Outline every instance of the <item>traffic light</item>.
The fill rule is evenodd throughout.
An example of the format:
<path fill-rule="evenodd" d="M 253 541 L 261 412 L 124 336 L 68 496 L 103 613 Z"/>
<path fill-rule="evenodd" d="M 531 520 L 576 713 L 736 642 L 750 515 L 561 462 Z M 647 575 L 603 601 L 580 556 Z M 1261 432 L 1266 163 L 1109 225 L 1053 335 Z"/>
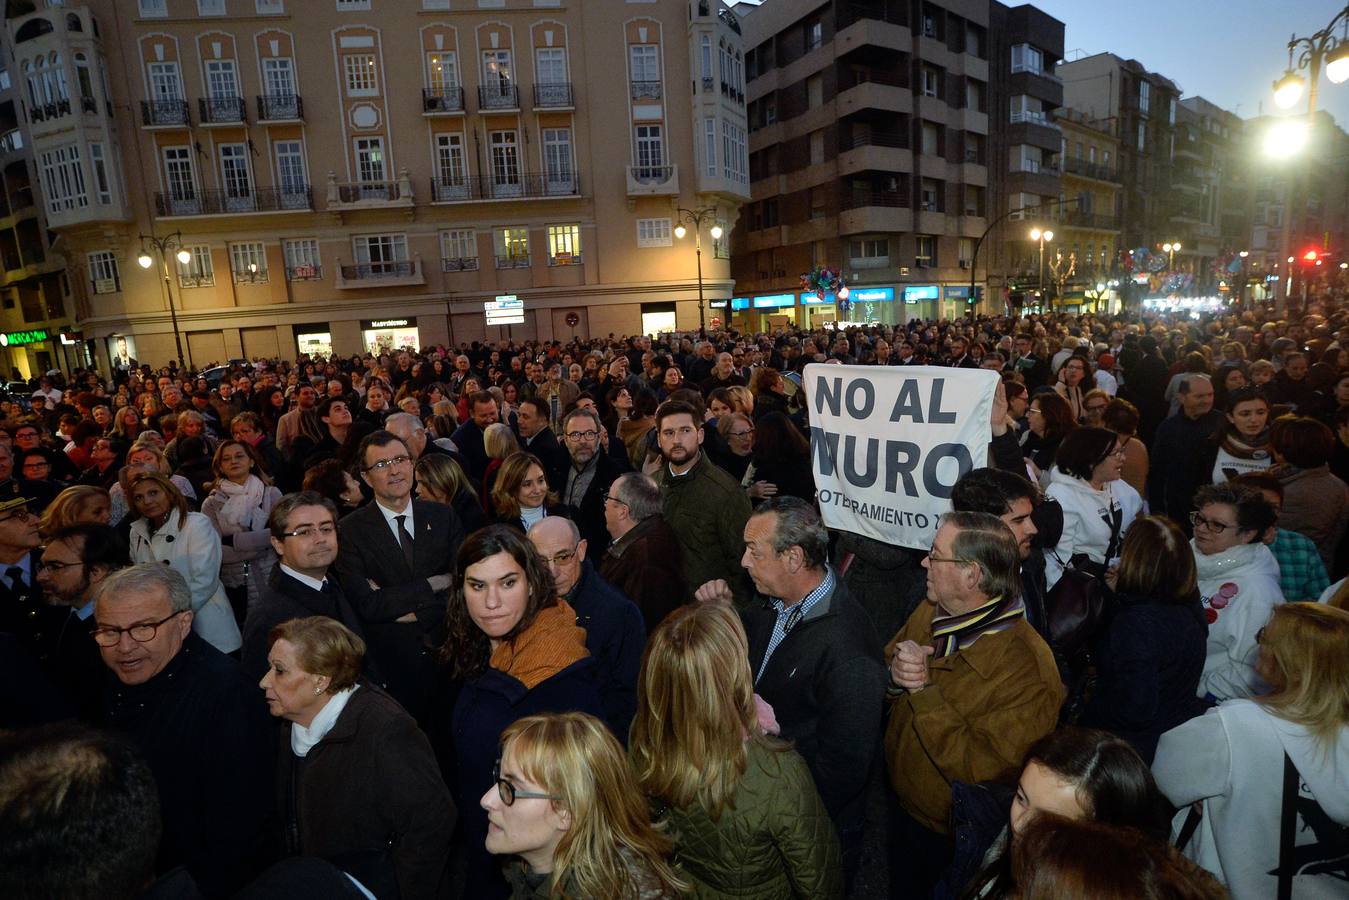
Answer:
<path fill-rule="evenodd" d="M 1315 249 L 1308 249 L 1302 256 L 1303 260 L 1309 263 L 1316 263 L 1319 255 Z"/>

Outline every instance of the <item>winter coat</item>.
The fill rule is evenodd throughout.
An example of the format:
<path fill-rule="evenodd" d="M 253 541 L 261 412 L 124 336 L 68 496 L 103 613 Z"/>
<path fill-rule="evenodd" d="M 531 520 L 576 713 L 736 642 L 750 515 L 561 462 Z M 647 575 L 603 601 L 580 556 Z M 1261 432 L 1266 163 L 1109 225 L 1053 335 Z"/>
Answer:
<path fill-rule="evenodd" d="M 1268 547 L 1261 543 L 1238 545 L 1211 556 L 1202 554 L 1192 542 L 1204 611 L 1209 627 L 1205 662 L 1198 690 L 1199 697 L 1210 696 L 1219 700 L 1252 696 L 1265 686 L 1255 670 L 1257 652 L 1256 633 L 1268 620 L 1275 606 L 1284 602 L 1279 583 L 1278 565 Z"/>
<path fill-rule="evenodd" d="M 693 884 L 693 898 L 737 898 L 741 900 L 784 900 L 794 898 L 826 900 L 843 897 L 843 881 L 839 845 L 828 814 L 814 786 L 809 768 L 794 750 L 771 750 L 751 741 L 747 746 L 747 765 L 728 804 L 716 821 L 697 804 L 686 808 L 668 807 L 667 820 L 678 846 L 676 857 L 684 874 Z"/>
<path fill-rule="evenodd" d="M 277 561 L 277 556 L 270 543 L 271 533 L 264 525 L 271 509 L 282 496 L 280 489 L 274 486 L 266 486 L 259 507 L 263 527 L 247 531 L 233 532 L 232 545 L 221 544 L 221 580 L 226 586 L 236 587 L 241 585 L 247 588 L 247 607 L 250 611 L 256 607 L 261 593 L 267 585 L 269 576 Z M 217 488 L 210 493 L 202 503 L 201 512 L 209 518 L 220 534 L 226 533 L 218 514 L 230 497 Z"/>
<path fill-rule="evenodd" d="M 1299 814 L 1305 814 L 1313 797 L 1331 821 L 1309 816 L 1295 834 L 1295 854 L 1300 873 L 1293 879 L 1292 896 L 1298 900 L 1327 900 L 1345 897 L 1344 862 L 1328 865 L 1333 849 L 1329 842 L 1331 829 L 1349 827 L 1349 727 L 1342 727 L 1329 747 L 1317 741 L 1305 727 L 1279 718 L 1251 700 L 1233 700 L 1162 735 L 1152 769 L 1159 788 L 1180 811 L 1172 824 L 1178 830 L 1187 817 L 1189 804 L 1201 801 L 1204 813 L 1197 830 L 1184 849 L 1186 856 L 1225 882 L 1235 900 L 1267 900 L 1277 895 L 1277 877 L 1270 873 L 1278 867 L 1284 754 L 1288 755 L 1299 774 Z"/>
<path fill-rule="evenodd" d="M 1189 532 L 1188 514 L 1193 508 L 1193 498 L 1198 487 L 1211 481 L 1211 459 L 1209 471 L 1203 471 L 1202 449 L 1223 420 L 1223 414 L 1214 410 L 1196 419 L 1191 419 L 1183 412 L 1169 417 L 1157 426 L 1149 456 L 1151 464 L 1147 480 L 1150 513 L 1167 515 Z"/>
<path fill-rule="evenodd" d="M 1208 628 L 1199 603 L 1182 604 L 1120 594 L 1116 613 L 1094 643 L 1093 656 L 1099 674 L 1095 692 L 1084 713 L 1081 725 L 1105 729 L 1129 741 L 1146 761 L 1151 762 L 1160 734 L 1204 712 L 1196 691 L 1204 666 Z"/>
<path fill-rule="evenodd" d="M 651 633 L 669 613 L 692 599 L 692 592 L 685 581 L 682 554 L 676 537 L 661 513 L 657 513 L 634 526 L 630 531 L 611 544 L 598 566 L 599 574 L 637 605 L 643 616 L 647 633 Z"/>
<path fill-rule="evenodd" d="M 1281 528 L 1303 534 L 1315 543 L 1328 572 L 1334 570 L 1335 553 L 1349 520 L 1349 486 L 1330 472 L 1327 465 L 1305 470 L 1283 464 L 1271 470 L 1284 486 L 1284 498 L 1278 521 Z"/>
<path fill-rule="evenodd" d="M 1135 490 L 1123 480 L 1107 482 L 1102 491 L 1095 491 L 1087 481 L 1065 474 L 1056 467 L 1050 471 L 1050 485 L 1045 493 L 1059 502 L 1063 512 L 1063 528 L 1058 544 L 1051 550 L 1045 551 L 1047 588 L 1052 589 L 1061 576 L 1063 569 L 1075 554 L 1085 554 L 1095 563 L 1107 565 L 1119 555 L 1123 536 L 1141 509 L 1142 501 Z M 1120 528 L 1112 533 L 1115 509 L 1119 512 Z"/>
<path fill-rule="evenodd" d="M 301 758 L 291 750 L 291 722 L 280 729 L 276 785 L 277 811 L 287 828 L 287 855 L 316 856 L 337 863 L 360 858 L 367 864 L 392 868 L 403 900 L 447 896 L 446 871 L 457 812 L 440 774 L 428 740 L 412 718 L 387 694 L 367 682 L 356 688 L 329 732 Z"/>
<path fill-rule="evenodd" d="M 164 524 L 151 535 L 148 520 L 142 517 L 132 523 L 130 533 L 130 555 L 133 563 L 162 563 L 170 566 L 185 577 L 191 593 L 191 604 L 194 615 L 192 630 L 225 654 L 241 648 L 242 636 L 220 579 L 221 549 L 220 536 L 208 517 L 192 511 L 181 518 L 173 510 Z"/>
<path fill-rule="evenodd" d="M 637 893 L 621 896 L 592 897 L 580 893 L 574 878 L 569 878 L 560 896 L 572 900 L 676 900 L 676 895 L 668 892 L 639 861 L 635 854 L 620 851 L 629 875 L 637 885 Z M 558 895 L 553 892 L 552 875 L 533 875 L 521 859 L 505 865 L 504 874 L 510 886 L 512 900 L 557 900 Z"/>
<path fill-rule="evenodd" d="M 749 499 L 738 483 L 709 459 L 706 454 L 701 454 L 690 469 L 681 476 L 671 476 L 668 464 L 662 463 L 655 477 L 661 489 L 664 517 L 677 536 L 683 555 L 687 584 L 694 591 L 709 581 L 722 578 L 728 582 L 738 603 L 743 604 L 751 595 L 749 580 L 740 562 L 744 547 L 744 529 L 751 512 Z"/>

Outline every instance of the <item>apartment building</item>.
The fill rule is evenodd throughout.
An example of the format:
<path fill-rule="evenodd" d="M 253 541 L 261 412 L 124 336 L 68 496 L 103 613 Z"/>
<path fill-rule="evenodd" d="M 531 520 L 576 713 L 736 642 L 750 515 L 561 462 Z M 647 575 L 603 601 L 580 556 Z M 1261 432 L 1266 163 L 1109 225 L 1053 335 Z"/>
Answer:
<path fill-rule="evenodd" d="M 1200 96 L 1183 98 L 1178 109 L 1172 199 L 1171 229 L 1184 246 L 1194 247 L 1192 280 L 1195 291 L 1208 295 L 1233 287 L 1230 266 L 1241 269 L 1233 257 L 1249 243 L 1250 201 L 1247 167 L 1241 157 L 1246 151 L 1243 119 Z"/>
<path fill-rule="evenodd" d="M 1061 303 L 1081 305 L 1085 300 L 1094 306 L 1111 298 L 1116 292 L 1096 289 L 1098 284 L 1108 286 L 1121 276 L 1119 253 L 1121 249 L 1119 211 L 1122 201 L 1122 181 L 1118 166 L 1120 141 L 1115 121 L 1095 121 L 1071 109 L 1064 108 L 1055 113 L 1062 137 L 1060 154 L 1062 202 L 1053 218 L 1055 237 L 1052 243 L 1056 257 L 1059 252 L 1071 265 L 1060 269 L 1067 277 Z"/>
<path fill-rule="evenodd" d="M 651 0 L 563 5 L 557 0 L 100 0 L 80 5 L 48 0 L 25 12 L 12 4 L 6 31 L 21 58 L 56 54 L 68 113 L 40 118 L 24 103 L 25 124 L 42 167 L 48 227 L 61 236 L 80 330 L 104 364 L 129 356 L 160 365 L 181 354 L 190 365 L 228 359 L 371 351 L 513 337 L 546 339 L 697 327 L 699 284 L 710 299 L 731 294 L 727 241 L 748 191 L 742 40 L 736 17 L 713 0 Z M 523 323 L 488 326 L 483 305 L 506 294 L 523 301 Z M 676 238 L 682 210 L 704 211 L 701 280 L 692 236 Z"/>
<path fill-rule="evenodd" d="M 23 378 L 80 363 L 67 310 L 63 260 L 52 249 L 41 211 L 43 202 L 30 142 L 22 128 L 24 93 L 34 86 L 39 92 L 30 96 L 39 115 L 69 113 L 56 97 L 45 94 L 42 88 L 53 83 L 53 67 L 47 57 L 16 59 L 10 46 L 0 50 L 0 178 L 0 368 L 6 381 L 16 373 Z"/>

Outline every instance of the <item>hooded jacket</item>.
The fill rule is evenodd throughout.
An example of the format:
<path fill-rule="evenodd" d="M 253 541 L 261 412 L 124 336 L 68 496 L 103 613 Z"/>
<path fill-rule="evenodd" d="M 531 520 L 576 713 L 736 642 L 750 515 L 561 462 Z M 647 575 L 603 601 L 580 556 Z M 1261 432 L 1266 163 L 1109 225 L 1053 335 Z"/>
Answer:
<path fill-rule="evenodd" d="M 1189 858 L 1224 881 L 1235 900 L 1266 900 L 1277 895 L 1277 876 L 1282 798 L 1283 757 L 1286 752 L 1300 775 L 1299 816 L 1303 821 L 1296 830 L 1295 853 L 1300 872 L 1293 880 L 1293 896 L 1301 900 L 1344 898 L 1343 864 L 1325 866 L 1334 854 L 1326 830 L 1349 825 L 1349 727 L 1343 727 L 1329 746 L 1317 742 L 1306 728 L 1275 716 L 1251 700 L 1233 700 L 1162 735 L 1152 769 L 1159 787 L 1172 803 L 1182 808 L 1172 825 L 1178 830 L 1186 819 L 1188 805 L 1199 800 L 1204 805 L 1200 825 L 1184 851 Z M 1308 814 L 1313 798 L 1331 821 Z M 1318 868 L 1329 868 L 1333 871 L 1315 875 Z"/>
<path fill-rule="evenodd" d="M 1047 589 L 1052 589 L 1073 556 L 1085 553 L 1093 562 L 1108 565 L 1107 553 L 1118 556 L 1123 536 L 1141 509 L 1142 501 L 1136 491 L 1121 479 L 1105 483 L 1103 491 L 1095 491 L 1087 481 L 1067 474 L 1054 467 L 1050 474 L 1050 484 L 1045 493 L 1059 502 L 1063 512 L 1063 528 L 1057 546 L 1045 552 Z M 1121 524 L 1111 551 L 1112 511 L 1115 506 L 1119 508 Z"/>
<path fill-rule="evenodd" d="M 1257 631 L 1267 622 L 1275 606 L 1284 602 L 1279 583 L 1279 568 L 1269 548 L 1262 543 L 1238 545 L 1213 555 L 1203 555 L 1191 540 L 1205 616 L 1209 626 L 1204 670 L 1199 683 L 1199 696 L 1213 696 L 1218 700 L 1252 696 L 1264 684 L 1255 671 Z"/>

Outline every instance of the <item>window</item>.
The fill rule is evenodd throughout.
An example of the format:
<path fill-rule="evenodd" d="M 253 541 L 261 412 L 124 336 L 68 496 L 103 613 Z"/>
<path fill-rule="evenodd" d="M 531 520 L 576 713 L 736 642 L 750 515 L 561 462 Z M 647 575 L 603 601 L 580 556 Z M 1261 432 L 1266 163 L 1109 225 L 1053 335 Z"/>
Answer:
<path fill-rule="evenodd" d="M 233 99 L 239 96 L 239 91 L 236 67 L 234 60 L 206 60 L 206 69 L 207 93 L 209 98 L 216 99 Z"/>
<path fill-rule="evenodd" d="M 924 13 L 922 16 L 922 36 L 934 39 L 938 38 L 938 32 L 937 19 L 935 15 L 930 13 Z"/>
<path fill-rule="evenodd" d="M 703 86 L 705 90 L 712 88 L 709 83 L 713 78 L 711 39 L 710 35 L 702 35 L 700 43 L 700 59 L 701 77 L 704 82 Z"/>
<path fill-rule="evenodd" d="M 1097 156 L 1097 147 L 1093 145 L 1088 148 L 1088 164 L 1095 167 Z"/>
<path fill-rule="evenodd" d="M 849 245 L 849 262 L 851 266 L 858 268 L 872 268 L 885 267 L 889 265 L 889 243 L 887 238 L 866 238 L 850 240 Z"/>
<path fill-rule="evenodd" d="M 225 4 L 224 0 L 198 0 L 197 4 L 198 8 L 198 14 L 201 16 L 216 16 L 225 14 Z"/>
<path fill-rule="evenodd" d="M 1175 97 L 1171 97 L 1169 100 L 1168 109 L 1168 123 L 1173 127 L 1176 123 L 1176 112 L 1177 102 Z"/>
<path fill-rule="evenodd" d="M 84 173 L 81 163 L 78 143 L 43 152 L 40 156 L 43 189 L 46 196 L 49 214 L 69 210 L 88 207 L 88 201 Z"/>
<path fill-rule="evenodd" d="M 940 97 L 940 84 L 941 74 L 940 70 L 930 66 L 923 66 L 921 69 L 921 88 L 923 96 L 932 97 Z"/>
<path fill-rule="evenodd" d="M 500 269 L 526 267 L 530 266 L 530 255 L 527 229 L 523 227 L 507 227 L 494 230 L 494 247 L 496 258 L 496 268 Z"/>
<path fill-rule="evenodd" d="M 966 108 L 981 112 L 986 111 L 985 100 L 987 87 L 986 83 L 966 78 L 966 89 L 965 104 Z"/>
<path fill-rule="evenodd" d="M 704 150 L 706 175 L 713 177 L 717 175 L 716 130 L 716 121 L 714 117 L 704 117 Z"/>
<path fill-rule="evenodd" d="M 963 215 L 973 217 L 983 217 L 985 213 L 985 187 L 966 184 L 964 188 L 964 194 Z"/>
<path fill-rule="evenodd" d="M 580 226 L 575 224 L 548 226 L 547 231 L 549 258 L 549 266 L 579 265 L 582 261 L 580 238 Z"/>
<path fill-rule="evenodd" d="M 110 182 L 103 143 L 91 143 L 90 152 L 93 169 L 95 187 L 98 193 L 98 203 L 105 205 L 112 204 L 112 198 Z"/>
<path fill-rule="evenodd" d="M 823 40 L 823 27 L 821 21 L 817 20 L 807 24 L 805 31 L 805 50 L 809 52 L 822 46 Z"/>
<path fill-rule="evenodd" d="M 518 134 L 514 129 L 489 132 L 489 154 L 491 183 L 494 197 L 519 196 L 523 189 L 519 159 Z"/>
<path fill-rule="evenodd" d="M 429 89 L 439 94 L 443 95 L 459 87 L 459 79 L 456 54 L 452 52 L 437 51 L 427 55 L 427 84 Z"/>
<path fill-rule="evenodd" d="M 94 95 L 91 72 L 86 55 L 82 53 L 76 53 L 74 57 L 78 85 L 83 106 L 86 111 L 95 111 L 97 107 Z"/>
<path fill-rule="evenodd" d="M 637 178 L 662 179 L 664 162 L 662 125 L 640 125 L 635 127 L 635 147 Z"/>
<path fill-rule="evenodd" d="M 937 263 L 937 239 L 935 235 L 915 235 L 915 267 L 935 267 Z"/>
<path fill-rule="evenodd" d="M 264 94 L 275 103 L 279 100 L 289 100 L 297 93 L 294 73 L 293 60 L 289 58 L 265 58 L 263 62 L 263 78 Z M 299 117 L 291 114 L 290 118 Z"/>
<path fill-rule="evenodd" d="M 436 173 L 435 200 L 467 199 L 469 194 L 463 136 L 460 132 L 436 134 L 435 139 L 435 165 Z"/>
<path fill-rule="evenodd" d="M 921 211 L 936 212 L 942 211 L 940 201 L 942 190 L 942 183 L 935 179 L 923 178 L 920 186 L 921 196 Z"/>
<path fill-rule="evenodd" d="M 282 195 L 282 204 L 284 208 L 307 208 L 309 184 L 307 178 L 306 165 L 303 144 L 299 139 L 275 142 L 276 171 L 277 183 Z"/>
<path fill-rule="evenodd" d="M 383 137 L 373 137 L 371 138 L 356 138 L 355 143 L 358 181 L 364 183 L 382 183 L 386 181 L 385 159 L 383 149 Z"/>
<path fill-rule="evenodd" d="M 1011 52 L 1011 69 L 1012 73 L 1021 72 L 1030 72 L 1038 74 L 1043 73 L 1043 56 L 1040 50 L 1028 44 L 1023 44 L 1012 45 Z"/>
<path fill-rule="evenodd" d="M 651 83 L 660 81 L 659 56 L 659 46 L 652 44 L 637 44 L 629 46 L 630 72 L 630 80 L 634 83 Z"/>
<path fill-rule="evenodd" d="M 1141 114 L 1146 115 L 1149 113 L 1150 103 L 1150 83 L 1146 81 L 1140 81 L 1138 85 L 1138 98 L 1139 110 Z"/>
<path fill-rule="evenodd" d="M 139 0 L 138 6 L 141 17 L 163 17 L 167 16 L 167 0 Z"/>
<path fill-rule="evenodd" d="M 960 237 L 958 244 L 958 258 L 962 267 L 967 267 L 971 264 L 974 257 L 975 243 L 975 239 L 970 237 Z"/>
<path fill-rule="evenodd" d="M 177 262 L 179 286 L 184 287 L 200 287 L 214 285 L 213 265 L 209 246 L 201 245 L 184 247 L 192 256 L 187 263 Z"/>
<path fill-rule="evenodd" d="M 489 101 L 496 100 L 499 107 L 503 101 L 510 100 L 512 105 L 515 101 L 513 91 L 513 65 L 510 50 L 489 50 L 483 52 L 483 89 Z"/>
<path fill-rule="evenodd" d="M 1140 152 L 1146 149 L 1146 122 L 1142 121 L 1139 121 L 1137 127 L 1137 148 Z"/>
<path fill-rule="evenodd" d="M 372 7 L 370 0 L 336 0 L 336 7 L 338 11 L 357 10 L 368 10 Z"/>
<path fill-rule="evenodd" d="M 250 209 L 254 205 L 251 181 L 248 165 L 248 152 L 247 145 L 242 143 L 231 143 L 219 145 L 221 181 L 226 209 L 237 211 Z"/>
<path fill-rule="evenodd" d="M 259 242 L 244 242 L 229 244 L 230 261 L 234 282 L 268 282 L 267 262 L 264 243 Z"/>
<path fill-rule="evenodd" d="M 162 148 L 163 178 L 167 203 L 172 211 L 177 214 L 192 214 L 200 211 L 200 203 L 196 196 L 196 188 L 195 177 L 192 165 L 190 148 L 185 146 L 171 146 Z"/>
<path fill-rule="evenodd" d="M 149 64 L 148 68 L 151 97 L 151 101 L 177 101 L 182 99 L 183 93 L 179 68 L 177 62 L 157 62 Z"/>
<path fill-rule="evenodd" d="M 321 278 L 321 264 L 318 243 L 316 239 L 291 239 L 283 241 L 283 250 L 287 278 L 292 281 L 301 280 L 316 280 Z"/>
<path fill-rule="evenodd" d="M 672 247 L 672 220 L 668 218 L 637 219 L 637 244 L 639 248 Z"/>
<path fill-rule="evenodd" d="M 95 294 L 105 294 L 120 291 L 120 278 L 117 259 L 113 252 L 104 250 L 88 254 L 88 266 L 93 289 Z"/>
<path fill-rule="evenodd" d="M 723 170 L 725 178 L 736 183 L 748 184 L 747 144 L 745 130 L 723 118 L 722 122 L 723 142 Z"/>
<path fill-rule="evenodd" d="M 542 128 L 541 133 L 543 146 L 545 177 L 545 187 L 548 193 L 572 193 L 575 178 L 570 128 Z"/>
<path fill-rule="evenodd" d="M 441 233 L 441 252 L 443 263 L 442 268 L 446 271 L 470 271 L 478 269 L 478 256 L 476 235 L 473 229 L 457 229 Z"/>
<path fill-rule="evenodd" d="M 371 54 L 352 54 L 344 57 L 344 69 L 347 92 L 348 96 L 373 96 L 378 94 L 375 56 Z"/>
<path fill-rule="evenodd" d="M 563 84 L 567 82 L 566 50 L 562 48 L 536 48 L 535 53 L 536 75 L 536 83 L 541 85 L 556 84 Z"/>
<path fill-rule="evenodd" d="M 369 274 L 389 275 L 410 274 L 410 270 L 407 266 L 408 254 L 406 234 L 378 234 L 372 235 L 357 236 L 352 240 L 357 263 L 363 266 L 369 266 Z"/>
<path fill-rule="evenodd" d="M 284 13 L 284 0 L 256 0 L 255 9 L 258 14 L 269 15 Z"/>
<path fill-rule="evenodd" d="M 940 129 L 938 125 L 924 120 L 921 124 L 921 152 L 925 155 L 935 156 L 940 155 Z"/>

